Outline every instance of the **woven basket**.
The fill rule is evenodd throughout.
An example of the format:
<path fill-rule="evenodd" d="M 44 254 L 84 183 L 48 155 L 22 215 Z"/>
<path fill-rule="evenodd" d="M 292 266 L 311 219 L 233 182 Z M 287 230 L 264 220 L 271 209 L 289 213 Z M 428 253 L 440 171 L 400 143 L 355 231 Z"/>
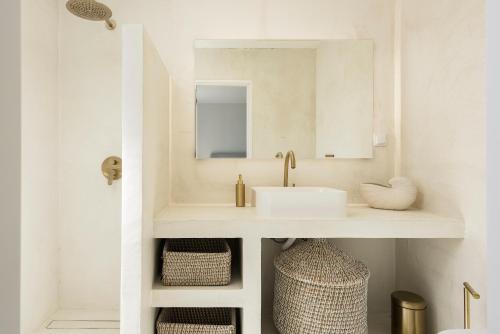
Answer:
<path fill-rule="evenodd" d="M 222 308 L 174 308 L 172 309 L 164 309 L 161 311 L 157 321 L 157 334 L 236 334 L 236 312 L 234 309 Z"/>
<path fill-rule="evenodd" d="M 275 286 L 273 312 L 275 326 L 281 334 L 367 334 L 367 286 L 370 273 L 364 264 L 348 255 L 331 243 L 323 239 L 317 239 L 304 242 L 280 254 L 275 260 Z"/>
<path fill-rule="evenodd" d="M 166 239 L 163 252 L 162 283 L 168 286 L 218 286 L 230 284 L 231 276 L 231 250 L 226 240 L 222 239 Z"/>

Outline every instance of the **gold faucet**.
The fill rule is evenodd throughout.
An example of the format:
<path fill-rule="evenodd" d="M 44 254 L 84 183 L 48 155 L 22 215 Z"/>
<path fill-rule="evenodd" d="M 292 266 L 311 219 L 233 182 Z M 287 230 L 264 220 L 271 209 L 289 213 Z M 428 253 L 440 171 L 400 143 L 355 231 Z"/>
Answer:
<path fill-rule="evenodd" d="M 294 169 L 296 168 L 296 161 L 294 152 L 291 150 L 289 151 L 288 151 L 285 158 L 284 169 L 284 176 L 283 185 L 284 187 L 288 187 L 288 172 L 290 161 L 291 163 L 291 168 Z"/>
<path fill-rule="evenodd" d="M 466 329 L 470 329 L 471 327 L 470 306 L 470 296 L 471 296 L 475 299 L 480 299 L 480 294 L 467 282 L 463 282 L 464 288 L 464 328 Z"/>

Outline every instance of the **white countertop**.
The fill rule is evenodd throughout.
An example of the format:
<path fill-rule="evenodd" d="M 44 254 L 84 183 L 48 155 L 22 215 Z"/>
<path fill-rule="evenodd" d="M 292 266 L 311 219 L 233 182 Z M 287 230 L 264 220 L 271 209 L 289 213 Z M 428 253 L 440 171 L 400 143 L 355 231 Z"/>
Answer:
<path fill-rule="evenodd" d="M 346 218 L 338 219 L 268 219 L 257 217 L 255 207 L 240 208 L 225 206 L 176 206 L 164 209 L 155 219 L 154 236 L 158 238 L 202 237 L 223 238 L 241 238 L 245 237 L 276 238 L 298 237 L 305 238 L 317 238 L 321 237 L 330 238 L 463 238 L 465 233 L 464 223 L 461 219 L 445 217 L 419 210 L 397 211 L 379 210 L 361 206 L 349 206 Z"/>

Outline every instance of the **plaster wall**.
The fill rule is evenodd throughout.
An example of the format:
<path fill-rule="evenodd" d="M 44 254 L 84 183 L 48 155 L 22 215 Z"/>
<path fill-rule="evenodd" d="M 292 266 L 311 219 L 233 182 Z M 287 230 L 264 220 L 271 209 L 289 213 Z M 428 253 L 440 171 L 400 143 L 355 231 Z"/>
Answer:
<path fill-rule="evenodd" d="M 22 114 L 21 181 L 22 220 L 21 225 L 21 333 L 31 334 L 40 328 L 42 324 L 58 307 L 59 263 L 58 259 L 59 249 L 58 226 L 59 188 L 58 144 L 59 140 L 58 83 L 58 0 L 22 0 L 21 41 Z"/>
<path fill-rule="evenodd" d="M 399 241 L 397 249 L 397 284 L 399 288 L 409 289 L 423 295 L 429 303 L 429 332 L 434 333 L 440 330 L 463 327 L 462 283 L 468 280 L 483 296 L 482 300 L 472 302 L 472 325 L 480 328 L 486 326 L 487 287 L 486 282 L 486 133 L 485 56 L 485 2 L 480 0 L 452 1 L 425 1 L 403 0 L 402 5 L 402 64 L 403 68 L 402 101 L 402 172 L 417 182 L 421 195 L 417 203 L 420 208 L 446 215 L 464 218 L 466 225 L 466 238 L 462 240 L 417 240 Z"/>

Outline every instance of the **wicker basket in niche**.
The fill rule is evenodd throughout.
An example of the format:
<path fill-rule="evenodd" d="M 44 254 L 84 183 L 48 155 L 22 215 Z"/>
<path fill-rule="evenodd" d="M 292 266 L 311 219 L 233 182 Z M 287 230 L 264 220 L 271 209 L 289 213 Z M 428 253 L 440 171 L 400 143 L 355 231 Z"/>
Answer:
<path fill-rule="evenodd" d="M 274 261 L 275 271 L 275 286 L 273 312 L 275 326 L 281 334 L 368 334 L 367 317 L 367 287 L 370 274 L 366 265 L 350 256 L 325 239 L 317 239 L 304 242 L 280 254 Z"/>
<path fill-rule="evenodd" d="M 231 249 L 225 239 L 167 239 L 164 246 L 163 253 L 162 277 L 161 278 L 163 284 L 169 286 L 218 286 L 230 284 L 231 276 Z"/>
<path fill-rule="evenodd" d="M 223 308 L 171 308 L 167 309 L 162 309 L 158 318 L 156 326 L 157 330 L 157 334 L 236 334 L 236 313 L 235 309 Z"/>

